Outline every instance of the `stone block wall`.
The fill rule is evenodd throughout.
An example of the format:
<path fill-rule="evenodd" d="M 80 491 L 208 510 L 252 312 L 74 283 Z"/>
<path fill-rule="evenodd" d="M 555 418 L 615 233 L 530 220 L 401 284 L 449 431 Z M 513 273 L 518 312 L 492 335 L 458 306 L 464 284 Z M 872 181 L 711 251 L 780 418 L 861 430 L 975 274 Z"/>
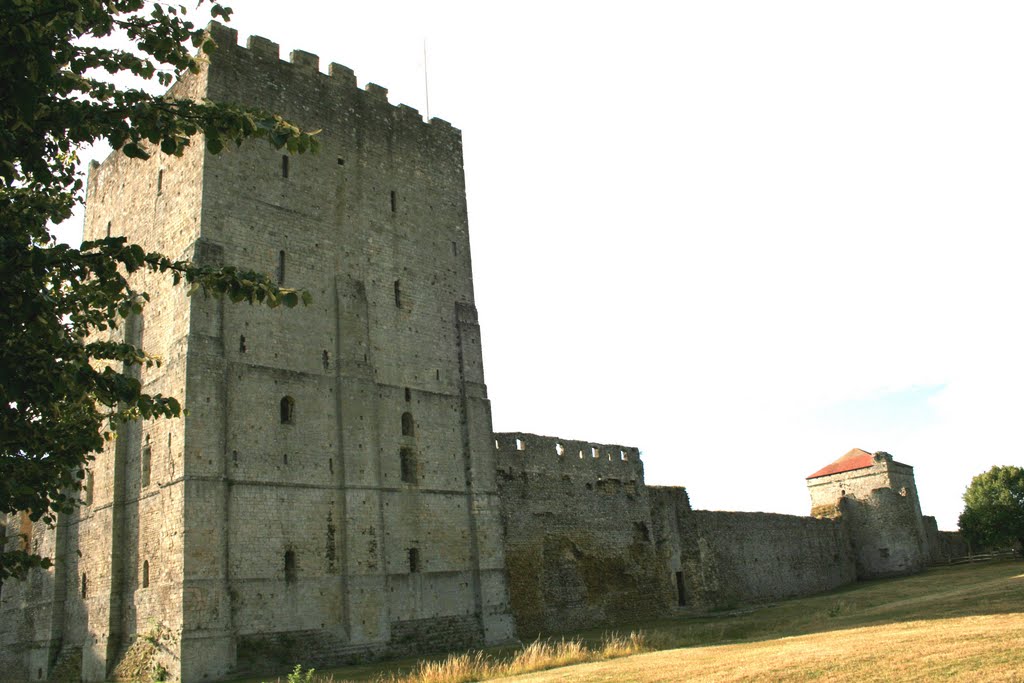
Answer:
<path fill-rule="evenodd" d="M 511 605 L 521 639 L 536 634 L 625 622 L 664 614 L 669 602 L 670 587 L 655 548 L 651 515 L 638 450 L 632 448 L 520 433 L 495 434 L 495 446 Z"/>

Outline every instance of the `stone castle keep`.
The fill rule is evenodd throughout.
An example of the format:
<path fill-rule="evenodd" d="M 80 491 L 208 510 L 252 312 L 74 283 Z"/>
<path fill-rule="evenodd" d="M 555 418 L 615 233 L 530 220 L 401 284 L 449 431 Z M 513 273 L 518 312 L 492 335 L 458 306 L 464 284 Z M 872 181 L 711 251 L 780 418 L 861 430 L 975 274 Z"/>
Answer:
<path fill-rule="evenodd" d="M 51 529 L 12 516 L 0 529 L 0 538 L 55 558 L 55 566 L 0 588 L 0 681 L 151 679 L 157 672 L 188 682 L 275 670 L 495 644 L 552 632 L 825 591 L 859 579 L 920 571 L 949 545 L 919 508 L 912 467 L 856 449 L 808 478 L 812 517 L 691 510 L 685 488 L 646 486 L 637 448 L 492 430 L 473 289 L 460 131 L 389 100 L 385 89 L 372 83 L 359 90 L 353 71 L 334 63 L 322 74 L 317 56 L 297 50 L 284 62 L 275 43 L 254 36 L 241 48 L 235 31 L 213 23 L 218 50 L 200 74 L 186 76 L 172 88 L 172 96 L 238 103 L 274 111 L 308 129 L 322 129 L 320 154 L 292 157 L 255 143 L 214 156 L 195 143 L 179 158 L 156 153 L 145 162 L 115 154 L 89 169 L 85 239 L 119 235 L 171 256 L 210 265 L 237 264 L 275 274 L 281 284 L 310 290 L 314 304 L 286 311 L 185 294 L 162 276 L 140 273 L 135 287 L 151 294 L 152 302 L 117 332 L 165 361 L 160 367 L 134 369 L 146 391 L 184 398 L 187 417 L 127 425 L 91 465 L 80 509 Z"/>

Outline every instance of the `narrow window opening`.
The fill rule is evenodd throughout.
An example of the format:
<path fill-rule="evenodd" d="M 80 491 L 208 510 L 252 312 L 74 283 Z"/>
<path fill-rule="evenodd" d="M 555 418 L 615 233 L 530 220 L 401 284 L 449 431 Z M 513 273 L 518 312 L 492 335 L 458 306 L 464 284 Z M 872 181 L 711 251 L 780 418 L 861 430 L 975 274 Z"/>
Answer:
<path fill-rule="evenodd" d="M 280 420 L 282 424 L 293 424 L 294 420 L 294 414 L 295 408 L 294 399 L 289 396 L 284 396 L 280 401 Z"/>
<path fill-rule="evenodd" d="M 414 435 L 414 422 L 411 413 L 406 412 L 401 415 L 401 425 L 402 435 L 410 437 Z"/>
<path fill-rule="evenodd" d="M 394 294 L 395 306 L 401 308 L 401 285 L 400 280 L 394 280 Z"/>
<path fill-rule="evenodd" d="M 159 168 L 157 179 L 157 195 L 162 194 L 162 185 L 164 170 Z"/>
<path fill-rule="evenodd" d="M 92 470 L 87 470 L 85 474 L 85 478 L 83 483 L 81 499 L 83 505 L 91 505 L 93 498 L 93 484 L 94 478 Z"/>
<path fill-rule="evenodd" d="M 591 450 L 591 454 L 593 458 L 599 458 L 600 454 L 598 448 L 592 446 Z"/>
<path fill-rule="evenodd" d="M 400 480 L 406 483 L 415 484 L 417 480 L 415 452 L 411 448 L 403 447 L 400 450 Z"/>
<path fill-rule="evenodd" d="M 329 370 L 330 366 L 330 358 L 328 350 L 323 350 L 322 355 L 322 362 L 324 370 Z"/>
<path fill-rule="evenodd" d="M 397 193 L 393 189 L 390 193 L 390 202 L 391 210 L 393 213 L 397 211 Z"/>
<path fill-rule="evenodd" d="M 678 598 L 678 606 L 686 606 L 685 588 L 683 572 L 681 571 L 675 572 L 675 576 Z"/>
<path fill-rule="evenodd" d="M 278 284 L 284 284 L 285 280 L 285 263 L 286 259 L 285 250 L 279 251 L 279 255 L 277 273 L 277 278 Z"/>
<path fill-rule="evenodd" d="M 244 335 L 241 335 L 239 342 L 239 353 L 246 353 L 247 351 L 246 339 Z"/>
<path fill-rule="evenodd" d="M 283 178 L 289 178 L 289 155 L 283 155 L 281 161 L 281 172 Z"/>
<path fill-rule="evenodd" d="M 345 165 L 345 161 L 343 157 L 337 157 L 337 163 L 340 167 Z"/>
<path fill-rule="evenodd" d="M 329 459 L 329 471 L 332 475 L 334 471 L 333 468 L 333 459 Z"/>
<path fill-rule="evenodd" d="M 437 369 L 435 371 L 435 379 L 438 381 L 440 381 L 440 371 L 441 370 Z"/>
<path fill-rule="evenodd" d="M 405 401 L 407 402 L 411 402 L 411 392 L 410 388 L 406 387 L 405 390 Z"/>
<path fill-rule="evenodd" d="M 237 450 L 233 450 L 232 453 L 232 461 L 234 466 L 237 467 L 238 465 L 238 454 Z"/>
<path fill-rule="evenodd" d="M 418 573 L 420 569 L 420 563 L 419 552 L 417 548 L 411 548 L 408 550 L 409 568 L 409 573 Z"/>
<path fill-rule="evenodd" d="M 500 450 L 499 440 L 495 439 L 494 444 L 496 450 Z"/>
<path fill-rule="evenodd" d="M 87 576 L 84 572 L 81 577 L 81 596 L 83 599 L 87 597 Z"/>
<path fill-rule="evenodd" d="M 283 456 L 283 464 L 287 465 L 288 463 L 288 455 L 286 452 Z"/>
<path fill-rule="evenodd" d="M 515 441 L 516 445 L 516 449 L 517 451 L 521 451 L 525 450 L 525 444 L 523 440 L 518 438 Z"/>
<path fill-rule="evenodd" d="M 110 221 L 109 220 L 106 226 L 106 236 L 107 238 L 111 237 L 112 222 Z"/>
<path fill-rule="evenodd" d="M 458 247 L 456 241 L 451 241 L 453 257 L 454 256 L 458 256 Z"/>
<path fill-rule="evenodd" d="M 296 560 L 295 554 L 293 550 L 287 550 L 284 555 L 284 563 L 285 579 L 287 583 L 293 583 L 296 579 L 297 575 Z"/>
<path fill-rule="evenodd" d="M 556 455 L 563 456 L 565 452 L 565 450 L 564 446 L 560 443 L 556 443 L 555 446 Z"/>
<path fill-rule="evenodd" d="M 151 472 L 151 454 L 152 450 L 150 444 L 150 437 L 147 435 L 145 444 L 142 450 L 141 459 L 141 486 L 144 488 L 150 486 Z"/>
<path fill-rule="evenodd" d="M 148 560 L 143 562 L 142 573 L 142 588 L 149 588 L 149 565 Z"/>

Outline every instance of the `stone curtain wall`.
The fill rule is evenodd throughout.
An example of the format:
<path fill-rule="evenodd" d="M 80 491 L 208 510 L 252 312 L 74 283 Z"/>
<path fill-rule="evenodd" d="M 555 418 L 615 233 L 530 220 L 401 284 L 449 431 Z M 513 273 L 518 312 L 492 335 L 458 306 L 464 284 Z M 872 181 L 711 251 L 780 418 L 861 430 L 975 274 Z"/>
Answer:
<path fill-rule="evenodd" d="M 499 486 L 511 602 L 520 638 L 529 638 L 541 633 L 620 623 L 662 615 L 670 601 L 670 586 L 654 545 L 651 516 L 638 449 L 520 433 L 495 434 Z"/>
<path fill-rule="evenodd" d="M 677 534 L 659 525 L 659 531 L 669 531 L 657 541 L 664 542 L 665 554 L 679 559 L 669 567 L 674 572 L 680 571 L 685 604 L 707 609 L 727 609 L 742 604 L 819 593 L 856 581 L 855 564 L 849 539 L 841 522 L 769 513 L 692 511 L 676 506 Z M 653 501 L 664 503 L 669 495 L 660 491 L 652 496 Z M 670 519 L 670 515 L 657 515 L 658 519 Z"/>

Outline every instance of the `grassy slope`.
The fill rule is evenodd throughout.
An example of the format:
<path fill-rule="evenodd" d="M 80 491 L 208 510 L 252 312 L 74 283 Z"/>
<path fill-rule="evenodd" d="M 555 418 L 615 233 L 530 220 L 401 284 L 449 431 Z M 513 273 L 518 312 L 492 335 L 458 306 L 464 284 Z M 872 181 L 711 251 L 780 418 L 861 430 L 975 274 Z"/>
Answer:
<path fill-rule="evenodd" d="M 693 680 L 735 681 L 818 680 L 936 680 L 964 678 L 974 681 L 1024 681 L 1024 566 L 1019 561 L 936 569 L 914 577 L 857 584 L 830 594 L 788 601 L 747 613 L 687 620 L 668 620 L 643 626 L 650 643 L 658 648 L 684 647 L 619 659 L 556 669 L 505 680 L 540 681 L 666 681 Z"/>

